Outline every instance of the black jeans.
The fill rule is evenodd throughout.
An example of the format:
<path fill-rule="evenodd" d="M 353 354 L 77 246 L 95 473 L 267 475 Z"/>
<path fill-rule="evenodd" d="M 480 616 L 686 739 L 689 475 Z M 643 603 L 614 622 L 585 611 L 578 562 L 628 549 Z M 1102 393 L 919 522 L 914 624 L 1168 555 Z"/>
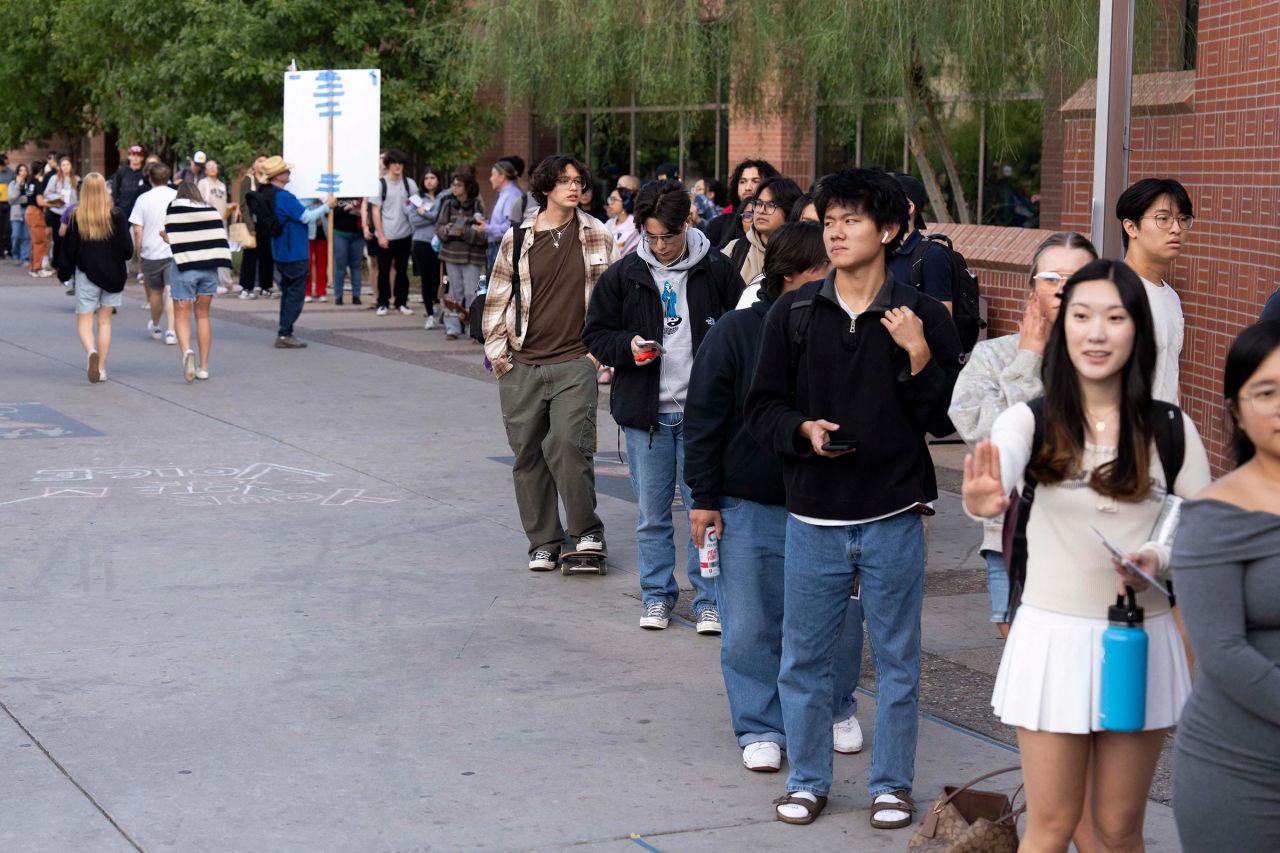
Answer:
<path fill-rule="evenodd" d="M 391 297 L 391 275 L 393 262 L 395 267 L 394 307 L 399 308 L 407 305 L 409 292 L 408 264 L 412 241 L 411 236 L 388 241 L 387 248 L 378 247 L 377 305 L 380 308 L 390 307 Z"/>
<path fill-rule="evenodd" d="M 295 322 L 302 312 L 306 288 L 308 265 L 306 260 L 277 264 L 281 276 L 280 285 L 281 294 L 278 336 L 289 337 L 293 335 Z"/>
<path fill-rule="evenodd" d="M 412 252 L 413 262 L 421 281 L 422 293 L 424 306 L 427 314 L 435 314 L 435 307 L 438 303 L 438 294 L 440 282 L 440 263 L 438 254 L 432 247 L 431 242 L 415 240 L 412 244 Z"/>
<path fill-rule="evenodd" d="M 52 248 L 52 268 L 56 271 L 58 268 L 58 263 L 63 239 L 59 232 L 61 224 L 60 213 L 45 211 L 45 221 L 51 232 Z"/>
<path fill-rule="evenodd" d="M 11 242 L 10 203 L 0 203 L 0 257 L 10 254 L 11 248 Z"/>

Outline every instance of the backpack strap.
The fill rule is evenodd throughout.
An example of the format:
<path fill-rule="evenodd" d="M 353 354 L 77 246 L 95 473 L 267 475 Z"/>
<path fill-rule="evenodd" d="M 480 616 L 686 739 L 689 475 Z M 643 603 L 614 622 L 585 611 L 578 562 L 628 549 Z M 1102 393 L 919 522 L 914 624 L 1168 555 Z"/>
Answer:
<path fill-rule="evenodd" d="M 814 300 L 822 284 L 820 280 L 803 285 L 796 293 L 796 297 L 791 304 L 788 314 L 788 330 L 791 382 L 793 401 L 795 393 L 795 381 L 801 358 L 807 342 L 807 335 L 811 319 Z"/>
<path fill-rule="evenodd" d="M 917 291 L 922 291 L 923 283 L 923 265 L 924 257 L 930 245 L 930 240 L 922 234 L 921 239 L 912 251 L 910 257 L 910 286 Z"/>
<path fill-rule="evenodd" d="M 513 293 L 511 298 L 515 301 L 516 325 L 515 333 L 517 338 L 521 337 L 522 326 L 522 297 L 519 268 L 519 263 L 522 253 L 524 229 L 518 226 L 513 231 L 512 268 L 511 285 Z"/>
<path fill-rule="evenodd" d="M 385 203 L 387 192 L 387 183 L 385 177 L 380 177 L 380 204 L 384 205 Z"/>
<path fill-rule="evenodd" d="M 1177 406 L 1163 401 L 1152 400 L 1152 423 L 1153 435 L 1162 466 L 1168 494 L 1174 494 L 1174 485 L 1181 470 L 1185 455 L 1185 432 L 1181 410 Z"/>

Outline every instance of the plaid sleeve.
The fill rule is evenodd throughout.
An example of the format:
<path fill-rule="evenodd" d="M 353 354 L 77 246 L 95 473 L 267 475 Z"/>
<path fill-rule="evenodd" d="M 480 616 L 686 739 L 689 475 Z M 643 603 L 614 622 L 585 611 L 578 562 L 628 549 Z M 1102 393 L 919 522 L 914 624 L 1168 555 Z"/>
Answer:
<path fill-rule="evenodd" d="M 506 309 L 512 297 L 512 267 L 511 260 L 515 229 L 508 229 L 502 240 L 488 285 L 482 317 L 482 327 L 485 353 L 493 367 L 495 374 L 499 378 L 510 369 L 509 343 L 506 316 Z"/>

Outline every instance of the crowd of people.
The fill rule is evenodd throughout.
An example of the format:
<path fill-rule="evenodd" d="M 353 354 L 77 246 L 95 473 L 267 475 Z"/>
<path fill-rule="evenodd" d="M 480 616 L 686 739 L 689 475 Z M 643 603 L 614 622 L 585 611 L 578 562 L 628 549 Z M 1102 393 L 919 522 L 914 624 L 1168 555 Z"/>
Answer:
<path fill-rule="evenodd" d="M 91 383 L 106 379 L 112 320 L 136 249 L 154 337 L 178 346 L 186 381 L 209 378 L 210 308 L 239 245 L 241 299 L 280 296 L 277 348 L 305 348 L 293 331 L 305 301 L 327 299 L 326 215 L 333 210 L 335 303 L 360 304 L 363 257 L 369 252 L 378 314 L 410 314 L 410 259 L 420 279 L 427 328 L 464 335 L 475 299 L 485 295 L 476 335 L 495 374 L 530 571 L 554 571 L 566 551 L 608 554 L 594 483 L 598 384 L 611 382 L 610 413 L 622 431 L 634 491 L 642 629 L 668 629 L 680 591 L 678 563 L 692 588 L 695 632 L 718 636 L 732 729 L 749 772 L 789 771 L 773 814 L 787 824 L 811 824 L 823 811 L 833 784 L 833 755 L 865 748 L 855 700 L 865 627 L 876 672 L 876 718 L 867 785 L 871 826 L 889 830 L 913 823 L 926 527 L 939 495 L 927 437 L 958 433 L 973 448 L 964 465 L 963 508 L 980 523 L 992 621 L 1006 640 L 992 698 L 994 714 L 1017 731 L 1027 804 L 1026 850 L 1139 850 L 1148 793 L 1165 736 L 1176 724 L 1174 811 L 1185 849 L 1280 849 L 1280 615 L 1275 606 L 1280 565 L 1280 307 L 1273 300 L 1226 354 L 1224 390 L 1238 468 L 1215 483 L 1197 427 L 1177 406 L 1185 319 L 1170 273 L 1196 222 L 1190 194 L 1173 178 L 1142 179 L 1124 191 L 1114 211 L 1124 237 L 1124 260 L 1103 260 L 1080 233 L 1054 233 L 1033 253 L 1019 332 L 970 344 L 960 310 L 958 256 L 924 234 L 925 189 L 912 176 L 859 167 L 825 175 L 806 190 L 760 159 L 737 165 L 724 198 L 713 180 L 686 187 L 669 167 L 648 183 L 624 175 L 607 191 L 573 155 L 548 156 L 528 176 L 519 156 L 497 159 L 487 178 L 496 200 L 488 211 L 472 168 L 407 176 L 402 152 L 387 150 L 376 196 L 301 200 L 288 189 L 292 166 L 277 155 L 254 160 L 233 200 L 199 151 L 177 177 L 137 146 L 110 183 L 96 172 L 79 181 L 67 157 L 19 168 L 9 185 L 17 260 L 69 284 Z M 1147 636 L 1145 683 L 1129 683 L 1145 711 L 1138 727 L 1109 728 L 1100 707 L 1101 646 L 1119 594 Z M 676 492 L 689 518 L 689 537 L 681 542 L 674 521 Z M 700 549 L 718 547 L 719 574 L 701 571 Z"/>

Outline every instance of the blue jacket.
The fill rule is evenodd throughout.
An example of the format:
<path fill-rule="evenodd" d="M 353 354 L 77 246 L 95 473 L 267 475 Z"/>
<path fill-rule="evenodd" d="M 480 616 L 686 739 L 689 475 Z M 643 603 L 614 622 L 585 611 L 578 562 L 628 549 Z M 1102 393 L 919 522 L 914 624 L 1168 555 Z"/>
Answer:
<path fill-rule="evenodd" d="M 304 207 L 297 197 L 287 190 L 278 189 L 274 195 L 274 207 L 275 215 L 282 228 L 281 234 L 272 238 L 272 255 L 276 263 L 304 262 L 308 260 L 308 225 L 327 213 L 327 206 L 321 203 L 309 208 Z"/>

